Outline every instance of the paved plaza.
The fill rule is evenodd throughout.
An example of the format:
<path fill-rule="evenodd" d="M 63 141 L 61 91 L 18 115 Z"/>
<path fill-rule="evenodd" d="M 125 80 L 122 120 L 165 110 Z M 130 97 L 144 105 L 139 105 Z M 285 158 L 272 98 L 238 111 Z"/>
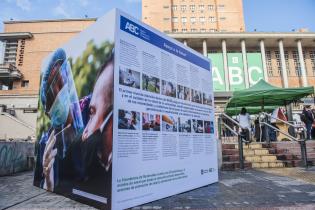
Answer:
<path fill-rule="evenodd" d="M 140 206 L 131 209 L 136 210 L 163 209 L 172 209 L 176 210 L 185 209 L 191 209 L 195 210 L 204 209 L 282 209 L 315 209 L 315 167 L 307 169 L 300 168 L 265 169 L 261 170 L 233 171 L 226 171 L 220 172 L 220 182 L 184 193 L 156 201 Z M 32 186 L 32 172 L 26 172 L 12 176 L 0 177 L 0 209 L 95 209 L 88 206 L 55 194 L 47 192 L 36 187 Z"/>

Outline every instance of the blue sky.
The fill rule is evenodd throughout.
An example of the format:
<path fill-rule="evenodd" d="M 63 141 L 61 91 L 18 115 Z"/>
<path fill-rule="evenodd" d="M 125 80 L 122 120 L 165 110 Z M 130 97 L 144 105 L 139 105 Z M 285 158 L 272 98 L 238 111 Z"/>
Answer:
<path fill-rule="evenodd" d="M 115 7 L 119 8 L 135 17 L 139 19 L 141 18 L 141 0 L 0 0 L 0 31 L 3 32 L 3 27 L 2 22 L 9 19 L 18 20 L 49 19 L 76 18 L 82 18 L 86 15 L 89 17 L 97 17 L 101 16 L 111 9 Z M 310 29 L 310 31 L 315 31 L 315 0 L 243 0 L 246 30 L 249 31 L 254 31 L 255 28 L 258 31 L 280 31 L 285 32 L 304 27 Z"/>

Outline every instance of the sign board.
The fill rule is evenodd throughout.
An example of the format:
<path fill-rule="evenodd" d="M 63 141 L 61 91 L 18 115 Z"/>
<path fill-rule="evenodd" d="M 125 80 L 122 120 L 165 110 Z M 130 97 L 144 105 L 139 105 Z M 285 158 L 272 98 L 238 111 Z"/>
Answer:
<path fill-rule="evenodd" d="M 179 42 L 117 10 L 113 10 L 49 56 L 44 62 L 41 73 L 40 106 L 37 127 L 37 151 L 34 184 L 43 188 L 89 204 L 99 208 L 119 210 L 139 205 L 213 183 L 218 181 L 217 148 L 214 133 L 214 109 L 211 66 L 208 59 Z"/>

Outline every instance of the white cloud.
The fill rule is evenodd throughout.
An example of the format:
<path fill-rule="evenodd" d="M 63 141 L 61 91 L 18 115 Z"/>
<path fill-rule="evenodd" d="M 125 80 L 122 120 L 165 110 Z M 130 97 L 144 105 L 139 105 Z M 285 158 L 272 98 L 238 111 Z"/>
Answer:
<path fill-rule="evenodd" d="M 22 10 L 26 11 L 30 11 L 31 9 L 31 4 L 29 0 L 16 0 L 16 5 L 22 9 Z"/>
<path fill-rule="evenodd" d="M 61 0 L 60 0 L 58 5 L 53 9 L 53 13 L 57 16 L 61 16 L 65 18 L 70 18 L 71 16 L 68 11 L 66 6 L 65 1 Z"/>

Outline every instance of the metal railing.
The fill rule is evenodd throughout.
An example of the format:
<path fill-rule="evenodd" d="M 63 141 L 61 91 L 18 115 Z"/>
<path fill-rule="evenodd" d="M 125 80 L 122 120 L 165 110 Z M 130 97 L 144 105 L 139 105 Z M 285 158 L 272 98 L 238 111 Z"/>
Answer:
<path fill-rule="evenodd" d="M 308 167 L 308 160 L 307 155 L 306 140 L 305 138 L 306 134 L 306 130 L 305 126 L 301 125 L 293 124 L 289 122 L 283 120 L 279 118 L 275 117 L 270 114 L 263 112 L 261 113 L 266 116 L 279 121 L 289 126 L 291 126 L 294 128 L 301 128 L 303 129 L 303 133 L 304 139 L 300 139 L 289 134 L 271 125 L 264 121 L 260 121 L 260 117 L 259 119 L 259 123 L 261 126 L 261 124 L 266 126 L 286 136 L 291 141 L 296 142 L 300 144 L 301 152 L 301 156 L 303 163 L 305 167 Z M 266 135 L 267 144 L 270 145 L 270 139 L 268 135 Z"/>
<path fill-rule="evenodd" d="M 240 169 L 244 169 L 244 164 L 243 147 L 243 143 L 247 143 L 246 144 L 250 143 L 250 141 L 246 140 L 245 136 L 241 133 L 238 132 L 222 121 L 222 118 L 224 118 L 232 122 L 233 124 L 242 129 L 247 129 L 243 127 L 242 127 L 239 122 L 238 122 L 226 114 L 224 113 L 222 113 L 219 118 L 219 134 L 220 140 L 222 137 L 222 130 L 223 132 L 222 126 L 228 130 L 237 137 L 238 146 L 239 152 L 239 157 Z"/>

